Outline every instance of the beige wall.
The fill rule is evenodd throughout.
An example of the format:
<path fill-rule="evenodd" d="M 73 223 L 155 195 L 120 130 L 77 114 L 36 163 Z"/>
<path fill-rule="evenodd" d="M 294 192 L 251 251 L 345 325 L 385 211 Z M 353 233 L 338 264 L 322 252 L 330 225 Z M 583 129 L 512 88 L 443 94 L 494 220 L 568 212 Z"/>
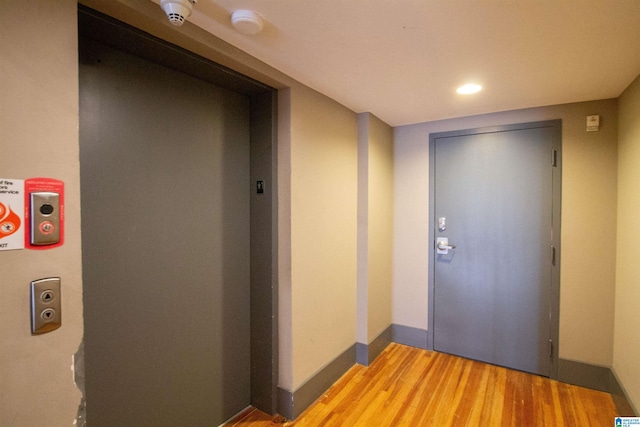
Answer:
<path fill-rule="evenodd" d="M 368 209 L 369 213 L 368 232 L 369 261 L 368 266 L 369 289 L 368 342 L 373 340 L 390 326 L 392 320 L 391 311 L 392 284 L 393 228 L 393 130 L 386 124 L 371 114 L 369 124 L 369 130 Z"/>
<path fill-rule="evenodd" d="M 560 311 L 559 355 L 563 358 L 599 365 L 612 366 L 615 265 L 616 196 L 617 144 L 617 104 L 615 99 L 513 111 L 399 127 L 395 129 L 395 210 L 393 323 L 427 330 L 428 263 L 429 197 L 428 159 L 428 133 L 562 118 L 563 156 Z M 601 115 L 601 130 L 597 132 L 586 132 L 586 115 Z"/>
<path fill-rule="evenodd" d="M 362 113 L 358 115 L 359 160 L 358 171 L 359 177 L 358 200 L 358 259 L 357 342 L 365 344 L 369 344 L 391 325 L 392 264 L 393 228 L 393 132 L 391 127 L 370 113 Z"/>
<path fill-rule="evenodd" d="M 291 90 L 291 268 L 292 294 L 291 301 L 292 319 L 293 375 L 292 392 L 318 371 L 355 343 L 356 308 L 357 158 L 357 115 L 348 109 L 309 89 L 297 87 Z"/>
<path fill-rule="evenodd" d="M 619 146 L 618 169 L 618 192 L 617 275 L 615 307 L 615 323 L 613 369 L 636 409 L 640 407 L 640 332 L 639 308 L 640 298 L 640 163 L 640 76 L 622 95 L 619 100 Z"/>
<path fill-rule="evenodd" d="M 282 388 L 293 392 L 293 384 L 292 307 L 292 292 L 291 223 L 291 89 L 283 89 L 278 92 L 278 143 L 277 147 L 278 201 L 278 244 L 278 264 L 277 268 L 278 284 L 278 385 Z"/>
<path fill-rule="evenodd" d="M 65 242 L 62 247 L 44 251 L 22 250 L 0 252 L 0 402 L 0 425 L 21 426 L 49 425 L 54 426 L 72 425 L 80 402 L 80 393 L 73 382 L 72 356 L 77 350 L 83 335 L 82 310 L 78 143 L 78 82 L 77 69 L 76 2 L 69 0 L 34 0 L 29 2 L 15 0 L 3 2 L 3 24 L 0 28 L 0 177 L 19 179 L 44 176 L 63 180 L 66 187 L 66 207 Z M 29 284 L 32 280 L 59 275 L 62 285 L 62 328 L 38 337 L 30 334 Z"/>

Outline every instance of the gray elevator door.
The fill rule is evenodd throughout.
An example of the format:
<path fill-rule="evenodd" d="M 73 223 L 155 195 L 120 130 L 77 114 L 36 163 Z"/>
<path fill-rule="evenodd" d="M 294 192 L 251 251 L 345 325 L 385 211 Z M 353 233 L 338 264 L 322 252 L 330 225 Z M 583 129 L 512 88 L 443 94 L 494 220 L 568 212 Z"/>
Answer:
<path fill-rule="evenodd" d="M 434 349 L 511 368 L 549 376 L 550 366 L 549 343 L 551 336 L 550 320 L 552 267 L 551 262 L 552 227 L 552 129 L 544 127 L 464 135 L 442 136 L 435 139 L 435 237 L 448 237 L 449 244 L 457 246 L 446 254 L 434 254 Z M 438 227 L 438 218 L 446 218 L 444 230 Z"/>
<path fill-rule="evenodd" d="M 100 44 L 82 38 L 80 76 L 81 166 L 87 420 L 92 426 L 208 426 L 217 425 L 250 404 L 250 295 L 249 172 L 250 104 L 247 97 Z"/>

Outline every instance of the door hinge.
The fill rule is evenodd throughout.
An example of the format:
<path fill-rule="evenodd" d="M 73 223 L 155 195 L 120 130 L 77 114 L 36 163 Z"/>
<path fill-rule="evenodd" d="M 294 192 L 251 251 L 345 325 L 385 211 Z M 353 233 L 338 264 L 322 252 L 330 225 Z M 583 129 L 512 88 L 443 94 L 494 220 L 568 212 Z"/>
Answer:
<path fill-rule="evenodd" d="M 553 167 L 557 167 L 557 154 L 558 154 L 557 150 L 553 149 L 552 152 L 552 165 Z"/>
<path fill-rule="evenodd" d="M 548 344 L 549 344 L 548 349 L 548 353 L 550 358 L 554 357 L 553 356 L 553 342 L 550 338 Z"/>
<path fill-rule="evenodd" d="M 556 264 L 556 250 L 554 246 L 551 246 L 551 262 L 552 266 L 555 266 Z"/>

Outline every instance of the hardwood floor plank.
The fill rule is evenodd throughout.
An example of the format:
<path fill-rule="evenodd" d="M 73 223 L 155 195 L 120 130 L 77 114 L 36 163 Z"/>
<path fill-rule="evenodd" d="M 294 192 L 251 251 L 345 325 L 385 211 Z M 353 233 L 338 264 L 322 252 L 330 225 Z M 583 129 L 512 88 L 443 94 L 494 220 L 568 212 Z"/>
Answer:
<path fill-rule="evenodd" d="M 287 422 L 277 417 L 271 417 L 256 410 L 245 412 L 226 427 L 271 427 L 275 426 L 294 427 L 338 427 L 459 426 L 475 427 L 480 426 L 545 426 L 554 427 L 611 426 L 616 415 L 615 403 L 609 394 L 562 383 L 546 378 L 441 353 L 433 352 L 391 343 L 369 367 L 355 365 L 295 421 Z"/>
<path fill-rule="evenodd" d="M 278 426 L 282 426 L 287 421 L 282 417 L 277 415 L 273 416 L 268 415 L 254 408 L 248 408 L 235 417 L 224 426 L 229 427 L 257 427 Z"/>

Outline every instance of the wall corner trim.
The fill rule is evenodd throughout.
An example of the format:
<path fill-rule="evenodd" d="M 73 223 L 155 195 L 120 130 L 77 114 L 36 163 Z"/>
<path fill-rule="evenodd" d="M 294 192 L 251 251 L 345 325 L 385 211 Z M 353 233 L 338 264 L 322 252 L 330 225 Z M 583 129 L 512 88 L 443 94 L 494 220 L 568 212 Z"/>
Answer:
<path fill-rule="evenodd" d="M 296 418 L 327 390 L 355 364 L 356 358 L 356 344 L 354 344 L 322 369 L 296 390 L 292 392 L 278 387 L 278 413 L 288 419 L 293 420 Z"/>
<path fill-rule="evenodd" d="M 390 325 L 371 342 L 370 344 L 356 343 L 356 363 L 366 366 L 369 366 L 392 341 L 393 334 L 392 333 L 392 325 Z"/>

